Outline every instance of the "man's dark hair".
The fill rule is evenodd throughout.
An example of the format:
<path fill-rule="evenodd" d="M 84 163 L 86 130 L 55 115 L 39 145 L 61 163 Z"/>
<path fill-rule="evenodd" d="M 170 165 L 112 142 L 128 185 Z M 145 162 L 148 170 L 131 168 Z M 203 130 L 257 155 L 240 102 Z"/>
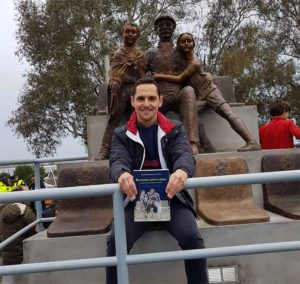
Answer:
<path fill-rule="evenodd" d="M 270 104 L 269 108 L 269 112 L 271 116 L 279 116 L 283 114 L 285 110 L 285 103 L 284 101 L 280 99 L 277 99 L 273 101 Z"/>
<path fill-rule="evenodd" d="M 152 84 L 156 86 L 159 97 L 160 95 L 158 87 L 158 84 L 156 82 L 153 78 L 150 72 L 147 72 L 144 77 L 144 78 L 139 79 L 135 84 L 135 87 L 133 95 L 134 96 L 136 92 L 137 87 L 142 84 Z"/>

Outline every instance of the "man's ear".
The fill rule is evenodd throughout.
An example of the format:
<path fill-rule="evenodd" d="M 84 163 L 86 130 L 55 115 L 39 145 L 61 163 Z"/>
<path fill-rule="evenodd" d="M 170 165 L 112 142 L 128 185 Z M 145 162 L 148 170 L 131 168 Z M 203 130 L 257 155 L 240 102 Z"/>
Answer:
<path fill-rule="evenodd" d="M 134 101 L 134 96 L 130 96 L 131 104 L 133 108 L 135 108 Z"/>
<path fill-rule="evenodd" d="M 162 107 L 163 102 L 163 98 L 162 94 L 159 98 L 159 108 Z"/>

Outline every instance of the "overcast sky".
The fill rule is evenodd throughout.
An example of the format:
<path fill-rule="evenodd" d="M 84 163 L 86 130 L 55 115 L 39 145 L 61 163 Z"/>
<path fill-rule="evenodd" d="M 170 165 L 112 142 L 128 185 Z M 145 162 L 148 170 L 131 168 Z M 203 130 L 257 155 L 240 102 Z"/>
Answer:
<path fill-rule="evenodd" d="M 29 159 L 34 158 L 33 154 L 26 150 L 26 144 L 21 138 L 17 139 L 12 130 L 5 125 L 12 111 L 16 109 L 19 91 L 22 87 L 24 83 L 23 75 L 26 69 L 26 64 L 20 62 L 18 58 L 14 55 L 17 49 L 17 44 L 15 39 L 16 25 L 15 16 L 16 12 L 14 8 L 14 1 L 10 0 L 0 0 L 0 33 L 1 37 L 0 54 L 0 129 L 1 133 L 0 140 L 0 161 L 7 160 Z M 86 156 L 84 147 L 80 144 L 79 140 L 75 140 L 71 137 L 64 140 L 62 145 L 58 150 L 56 157 L 62 158 L 67 157 L 73 157 Z"/>

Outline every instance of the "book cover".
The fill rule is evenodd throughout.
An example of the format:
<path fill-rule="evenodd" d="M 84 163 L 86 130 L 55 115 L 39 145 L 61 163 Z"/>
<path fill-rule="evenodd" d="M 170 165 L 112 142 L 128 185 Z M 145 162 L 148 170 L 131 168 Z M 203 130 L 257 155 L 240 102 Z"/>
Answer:
<path fill-rule="evenodd" d="M 135 208 L 134 213 L 134 221 L 139 222 L 147 222 L 166 221 L 170 221 L 170 202 L 165 191 L 169 178 L 169 170 L 165 169 L 158 169 L 156 170 L 134 170 L 133 175 L 137 189 L 137 195 Z"/>

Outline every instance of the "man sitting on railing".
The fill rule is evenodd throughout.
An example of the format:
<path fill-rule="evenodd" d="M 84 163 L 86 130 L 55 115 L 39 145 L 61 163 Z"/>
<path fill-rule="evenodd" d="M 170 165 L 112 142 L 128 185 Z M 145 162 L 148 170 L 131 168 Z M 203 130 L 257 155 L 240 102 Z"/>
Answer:
<path fill-rule="evenodd" d="M 170 121 L 157 110 L 162 106 L 163 97 L 159 95 L 157 86 L 154 80 L 146 75 L 144 79 L 139 80 L 136 84 L 135 93 L 131 98 L 131 103 L 135 111 L 126 125 L 114 130 L 112 141 L 110 164 L 110 176 L 113 182 L 117 182 L 122 190 L 127 196 L 128 203 L 125 209 L 127 247 L 129 252 L 135 242 L 149 227 L 149 222 L 134 222 L 134 201 L 138 192 L 131 172 L 136 169 L 155 169 L 168 168 L 171 174 L 165 191 L 170 199 L 171 220 L 166 222 L 160 222 L 161 228 L 168 231 L 178 242 L 181 248 L 185 250 L 204 248 L 204 242 L 198 230 L 195 218 L 196 214 L 194 211 L 191 197 L 183 187 L 188 177 L 193 177 L 195 162 L 182 122 Z M 188 283 L 208 284 L 207 273 L 205 258 L 204 259 L 186 260 L 185 265 Z M 107 240 L 107 256 L 113 256 L 116 254 L 114 228 Z M 116 267 L 107 267 L 107 283 L 117 283 Z"/>

